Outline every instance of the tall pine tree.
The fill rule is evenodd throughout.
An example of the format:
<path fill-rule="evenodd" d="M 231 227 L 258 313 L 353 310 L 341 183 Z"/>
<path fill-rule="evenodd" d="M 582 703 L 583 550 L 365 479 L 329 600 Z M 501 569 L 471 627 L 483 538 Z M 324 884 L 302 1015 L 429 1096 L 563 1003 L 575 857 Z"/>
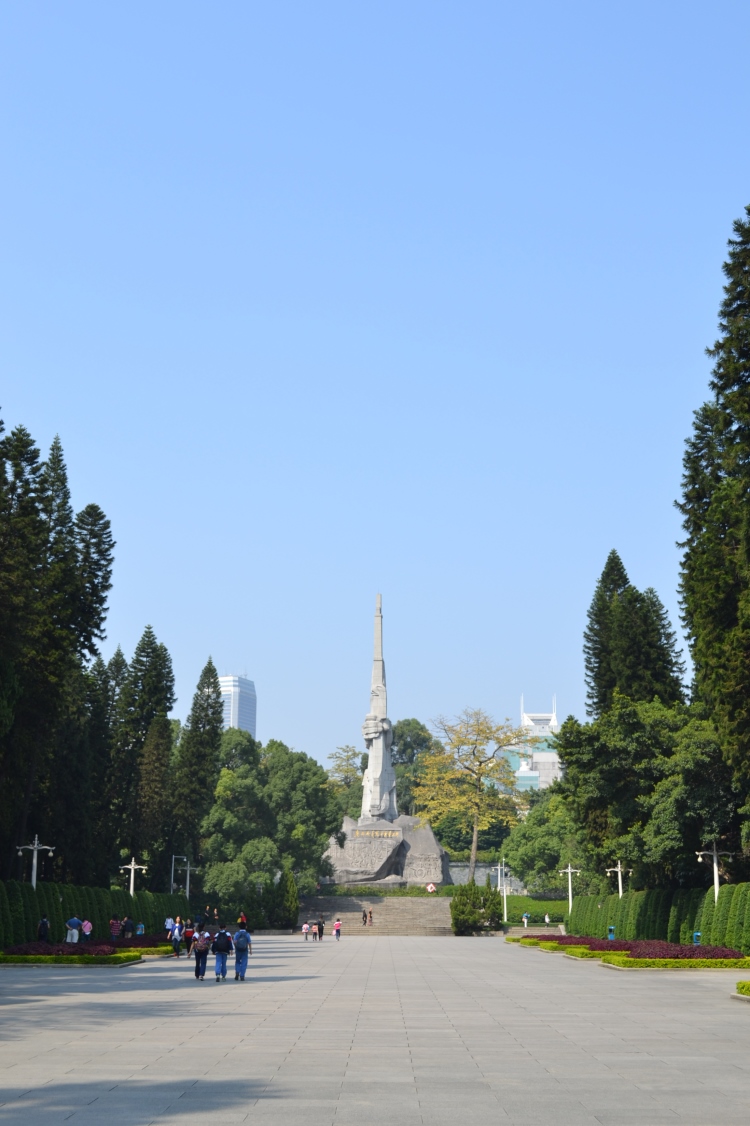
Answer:
<path fill-rule="evenodd" d="M 587 710 L 590 715 L 599 716 L 610 706 L 616 683 L 616 675 L 612 666 L 611 609 L 614 598 L 629 586 L 629 580 L 619 554 L 613 549 L 609 554 L 602 573 L 597 583 L 588 614 L 587 627 L 584 633 L 585 681 L 587 689 Z"/>
<path fill-rule="evenodd" d="M 588 624 L 584 636 L 588 713 L 599 717 L 612 707 L 615 691 L 635 701 L 649 701 L 657 698 L 667 706 L 683 700 L 682 676 L 685 670 L 678 656 L 676 637 L 671 627 L 667 613 L 655 590 L 638 591 L 629 581 L 619 555 L 612 550 L 597 585 L 588 616 Z"/>
<path fill-rule="evenodd" d="M 149 727 L 140 760 L 139 794 L 138 798 L 139 814 L 139 852 L 148 864 L 149 882 L 152 890 L 160 890 L 168 880 L 168 856 L 173 827 L 172 804 L 172 726 L 166 715 L 157 715 Z"/>
<path fill-rule="evenodd" d="M 165 645 L 158 641 L 150 624 L 145 630 L 138 644 L 117 698 L 113 727 L 112 755 L 108 791 L 119 848 L 122 853 L 135 852 L 139 846 L 139 788 L 141 756 L 151 724 L 157 716 L 166 715 L 175 702 L 172 662 Z"/>
<path fill-rule="evenodd" d="M 685 532 L 681 579 L 682 606 L 693 658 L 695 693 L 708 705 L 718 725 L 729 762 L 746 772 L 750 762 L 750 485 L 750 205 L 733 225 L 735 238 L 729 240 L 729 254 L 723 268 L 726 279 L 720 313 L 720 337 L 706 353 L 715 361 L 710 384 L 713 397 L 696 412 L 692 434 L 686 445 L 681 500 L 678 504 Z"/>
<path fill-rule="evenodd" d="M 180 739 L 175 776 L 175 816 L 183 847 L 190 850 L 193 859 L 197 859 L 200 847 L 201 823 L 213 805 L 214 791 L 218 777 L 223 724 L 223 710 L 220 686 L 215 667 L 210 657 L 199 678 L 188 721 Z"/>

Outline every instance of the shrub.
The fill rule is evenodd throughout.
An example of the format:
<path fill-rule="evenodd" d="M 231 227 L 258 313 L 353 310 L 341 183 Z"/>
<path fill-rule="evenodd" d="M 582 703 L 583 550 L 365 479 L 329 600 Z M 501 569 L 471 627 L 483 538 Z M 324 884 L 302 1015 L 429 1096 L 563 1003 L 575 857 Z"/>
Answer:
<path fill-rule="evenodd" d="M 18 955 L 0 954 L 0 963 L 31 964 L 86 965 L 110 965 L 125 964 L 140 961 L 142 957 L 136 952 L 120 952 L 110 955 L 89 957 L 80 955 L 65 956 L 61 955 Z"/>
<path fill-rule="evenodd" d="M 740 981 L 736 983 L 736 989 L 738 994 L 750 996 L 750 981 Z"/>
<path fill-rule="evenodd" d="M 710 936 L 703 936 L 714 945 L 721 945 L 725 940 L 730 909 L 737 885 L 725 884 L 720 889 Z"/>
<path fill-rule="evenodd" d="M 715 959 L 705 958 L 684 959 L 678 958 L 633 958 L 605 954 L 600 959 L 604 963 L 631 968 L 691 969 L 717 969 L 750 967 L 750 958 L 719 958 Z"/>

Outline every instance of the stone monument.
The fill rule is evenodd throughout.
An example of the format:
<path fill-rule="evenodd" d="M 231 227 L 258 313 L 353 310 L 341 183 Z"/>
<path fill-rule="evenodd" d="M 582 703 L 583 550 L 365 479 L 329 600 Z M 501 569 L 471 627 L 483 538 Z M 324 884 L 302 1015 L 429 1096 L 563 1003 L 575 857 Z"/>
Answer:
<path fill-rule="evenodd" d="M 396 778 L 391 758 L 392 726 L 387 716 L 387 696 L 382 634 L 382 600 L 379 594 L 376 599 L 374 650 L 370 705 L 362 730 L 369 757 L 363 780 L 363 799 L 359 821 L 345 816 L 342 828 L 346 841 L 341 847 L 332 836 L 326 856 L 332 863 L 337 884 L 367 884 L 409 885 L 451 883 L 447 855 L 437 841 L 429 825 L 417 818 L 398 814 L 396 795 Z"/>

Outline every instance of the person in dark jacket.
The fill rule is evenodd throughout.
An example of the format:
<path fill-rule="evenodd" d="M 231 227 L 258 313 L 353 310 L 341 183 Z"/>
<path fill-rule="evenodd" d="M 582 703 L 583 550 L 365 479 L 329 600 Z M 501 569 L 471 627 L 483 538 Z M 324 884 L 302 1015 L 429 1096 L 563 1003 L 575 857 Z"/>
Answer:
<path fill-rule="evenodd" d="M 42 942 L 50 943 L 50 939 L 49 934 L 50 928 L 48 919 L 46 915 L 44 915 L 38 924 L 37 931 L 37 939 Z"/>
<path fill-rule="evenodd" d="M 219 929 L 212 943 L 211 950 L 216 956 L 215 973 L 216 971 L 216 982 L 226 980 L 227 964 L 227 958 L 229 954 L 233 952 L 234 948 L 231 935 L 220 923 Z"/>

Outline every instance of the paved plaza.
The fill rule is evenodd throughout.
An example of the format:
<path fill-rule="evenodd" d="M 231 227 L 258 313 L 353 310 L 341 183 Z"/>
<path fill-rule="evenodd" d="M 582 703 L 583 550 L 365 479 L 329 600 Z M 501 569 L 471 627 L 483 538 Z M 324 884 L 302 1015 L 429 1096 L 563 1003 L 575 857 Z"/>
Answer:
<path fill-rule="evenodd" d="M 246 983 L 195 982 L 190 962 L 161 960 L 126 969 L 1 968 L 0 1123 L 33 1126 L 63 1122 L 133 1126 L 249 1122 L 307 1126 L 459 1126 L 473 1123 L 658 1125 L 747 1123 L 750 1118 L 750 1005 L 730 1000 L 737 971 L 623 973 L 491 939 L 345 936 L 340 942 L 304 943 L 300 937 L 258 937 Z"/>

